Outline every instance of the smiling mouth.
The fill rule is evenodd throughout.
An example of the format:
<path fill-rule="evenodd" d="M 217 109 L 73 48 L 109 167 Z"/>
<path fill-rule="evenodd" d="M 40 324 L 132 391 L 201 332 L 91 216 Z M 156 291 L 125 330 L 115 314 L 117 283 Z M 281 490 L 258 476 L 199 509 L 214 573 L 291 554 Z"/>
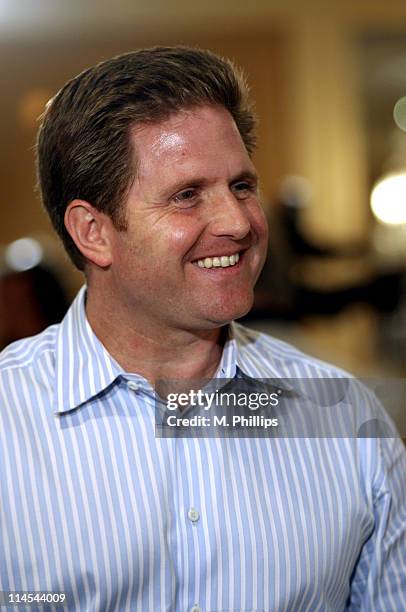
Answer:
<path fill-rule="evenodd" d="M 231 255 L 221 255 L 213 257 L 207 257 L 203 259 L 200 259 L 194 262 L 193 263 L 199 267 L 208 269 L 213 268 L 226 268 L 234 266 L 239 263 L 240 257 L 240 253 L 236 253 Z"/>

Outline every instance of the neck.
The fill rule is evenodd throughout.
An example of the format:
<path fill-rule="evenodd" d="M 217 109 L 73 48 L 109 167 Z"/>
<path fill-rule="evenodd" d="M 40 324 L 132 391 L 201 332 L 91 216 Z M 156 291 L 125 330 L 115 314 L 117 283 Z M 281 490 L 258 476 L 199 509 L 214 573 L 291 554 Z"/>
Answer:
<path fill-rule="evenodd" d="M 125 371 L 142 375 L 153 385 L 159 380 L 199 379 L 212 378 L 216 371 L 220 362 L 225 338 L 225 328 L 194 331 L 166 328 L 147 320 L 136 313 L 128 313 L 124 309 L 118 310 L 117 306 L 109 307 L 109 301 L 105 294 L 101 300 L 94 291 L 88 291 L 86 306 L 86 314 L 93 331 L 111 355 Z"/>

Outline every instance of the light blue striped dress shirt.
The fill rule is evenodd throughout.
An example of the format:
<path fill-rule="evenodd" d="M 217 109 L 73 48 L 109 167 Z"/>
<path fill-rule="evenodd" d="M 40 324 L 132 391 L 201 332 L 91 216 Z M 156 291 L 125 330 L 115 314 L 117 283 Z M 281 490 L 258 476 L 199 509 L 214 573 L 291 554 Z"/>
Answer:
<path fill-rule="evenodd" d="M 383 610 L 406 611 L 406 463 L 403 445 L 397 438 L 156 438 L 153 392 L 143 377 L 123 371 L 93 333 L 86 318 L 82 288 L 63 322 L 35 337 L 12 344 L 0 356 L 0 590 L 66 592 L 68 611 L 198 612 Z M 240 375 L 256 378 L 307 377 L 333 377 L 338 372 L 281 342 L 232 323 L 217 375 L 231 378 Z"/>

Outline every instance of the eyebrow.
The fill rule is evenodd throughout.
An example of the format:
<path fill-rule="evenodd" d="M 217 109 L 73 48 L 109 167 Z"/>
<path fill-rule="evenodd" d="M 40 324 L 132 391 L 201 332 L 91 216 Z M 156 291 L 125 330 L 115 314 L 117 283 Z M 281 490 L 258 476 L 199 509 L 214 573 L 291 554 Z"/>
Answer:
<path fill-rule="evenodd" d="M 241 180 L 248 179 L 252 181 L 253 182 L 257 183 L 259 179 L 258 174 L 249 170 L 245 170 L 247 171 L 243 171 L 236 176 L 236 177 L 232 179 L 231 183 L 233 183 L 237 182 Z"/>

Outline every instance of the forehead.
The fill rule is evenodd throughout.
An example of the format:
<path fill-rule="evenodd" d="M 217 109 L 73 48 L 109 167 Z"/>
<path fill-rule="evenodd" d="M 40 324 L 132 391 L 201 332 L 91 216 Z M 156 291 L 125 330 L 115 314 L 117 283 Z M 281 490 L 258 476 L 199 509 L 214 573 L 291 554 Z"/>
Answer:
<path fill-rule="evenodd" d="M 160 122 L 138 126 L 132 130 L 131 138 L 137 162 L 139 180 L 146 178 L 151 170 L 158 168 L 162 172 L 169 167 L 174 171 L 203 163 L 209 171 L 211 165 L 223 165 L 232 159 L 233 164 L 252 165 L 237 127 L 231 115 L 224 107 L 216 106 L 208 106 L 183 110 Z"/>

